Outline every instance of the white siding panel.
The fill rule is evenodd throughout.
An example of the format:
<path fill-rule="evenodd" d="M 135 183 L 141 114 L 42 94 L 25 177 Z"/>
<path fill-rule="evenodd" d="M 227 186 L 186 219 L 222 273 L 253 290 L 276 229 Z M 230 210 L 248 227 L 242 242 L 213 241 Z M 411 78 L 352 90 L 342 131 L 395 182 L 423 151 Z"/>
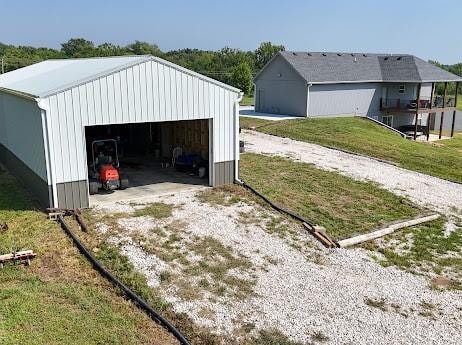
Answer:
<path fill-rule="evenodd" d="M 148 113 L 147 92 L 146 71 L 146 64 L 141 64 L 139 67 L 139 81 L 136 85 L 138 89 L 139 87 L 140 101 L 140 115 L 141 113 L 140 119 L 143 123 L 148 121 Z"/>
<path fill-rule="evenodd" d="M 50 147 L 53 153 L 52 160 L 54 164 L 52 164 L 55 168 L 55 173 L 54 175 L 57 181 L 61 181 L 65 180 L 63 164 L 61 158 L 61 138 L 60 134 L 61 122 L 58 117 L 59 111 L 58 102 L 58 98 L 56 95 L 49 98 L 49 105 L 50 109 L 48 114 L 50 125 L 50 131 L 49 135 L 50 143 Z"/>
<path fill-rule="evenodd" d="M 114 95 L 114 113 L 113 115 L 114 121 L 119 121 L 119 118 L 122 122 L 123 120 L 123 113 L 121 89 L 120 85 L 121 81 L 120 82 L 121 76 L 121 72 L 114 74 L 114 87 L 113 91 Z"/>
<path fill-rule="evenodd" d="M 108 89 L 108 85 L 107 81 L 108 77 L 106 77 L 100 79 L 99 87 L 100 89 L 101 105 L 101 115 L 103 119 L 102 123 L 106 124 L 110 124 L 109 113 L 109 102 Z"/>
<path fill-rule="evenodd" d="M 128 83 L 127 76 L 128 72 L 127 70 L 120 72 L 120 84 L 121 82 L 120 88 L 121 104 L 122 110 L 122 114 L 118 114 L 118 118 L 122 119 L 123 124 L 124 123 L 128 122 L 130 109 L 129 110 L 128 89 Z"/>
<path fill-rule="evenodd" d="M 134 108 L 135 114 L 134 118 L 135 122 L 142 122 L 141 104 L 141 100 L 140 79 L 140 67 L 135 65 L 134 67 L 133 65 L 133 84 L 132 84 L 134 96 Z"/>
<path fill-rule="evenodd" d="M 47 181 L 44 144 L 43 137 L 41 116 L 41 112 L 36 103 L 4 93 L 0 93 L 0 143 L 4 146 L 23 162 L 43 180 Z"/>
<path fill-rule="evenodd" d="M 100 80 L 97 80 L 93 82 L 93 90 L 94 110 L 94 115 L 93 124 L 95 124 L 99 122 L 104 123 L 104 119 L 102 110 L 101 91 L 100 84 Z"/>
<path fill-rule="evenodd" d="M 159 81 L 158 64 L 154 63 L 155 62 L 150 62 L 152 75 L 152 88 L 153 108 L 153 112 L 152 116 L 155 117 L 156 115 L 160 118 L 161 111 L 160 110 L 159 85 Z"/>
<path fill-rule="evenodd" d="M 107 80 L 107 89 L 108 109 L 108 123 L 112 123 L 116 121 L 115 112 L 115 107 L 116 101 L 115 103 L 114 80 L 114 75 L 110 75 L 106 78 Z"/>
<path fill-rule="evenodd" d="M 147 115 L 146 120 L 149 121 L 149 119 L 153 118 L 154 114 L 154 100 L 155 98 L 153 92 L 153 79 L 152 75 L 151 62 L 147 62 L 149 63 L 146 63 L 146 70 L 145 68 L 146 74 L 146 94 L 147 100 L 146 98 L 147 106 Z"/>
<path fill-rule="evenodd" d="M 56 168 L 56 183 L 85 180 L 87 175 L 84 127 L 96 125 L 185 120 L 204 118 L 213 118 L 213 129 L 214 140 L 213 159 L 214 163 L 234 160 L 234 103 L 238 96 L 236 92 L 225 89 L 210 82 L 202 80 L 159 62 L 150 61 L 96 80 L 62 93 L 49 97 L 51 133 L 50 138 L 54 154 L 53 161 Z"/>
<path fill-rule="evenodd" d="M 69 126 L 73 132 L 74 136 L 74 142 L 76 143 L 82 141 L 83 130 L 81 108 L 81 106 L 78 87 L 73 89 L 72 89 L 69 96 L 71 97 L 72 101 L 73 121 L 73 125 Z M 85 168 L 85 164 L 86 162 L 84 152 L 83 150 L 76 150 L 76 156 L 75 156 L 77 168 L 73 176 L 78 179 L 78 171 L 79 171 Z"/>
<path fill-rule="evenodd" d="M 58 106 L 58 110 L 57 117 L 59 118 L 60 130 L 58 134 L 60 138 L 60 144 L 59 148 L 60 152 L 60 159 L 62 163 L 63 171 L 63 176 L 68 176 L 69 180 L 74 182 L 73 176 L 71 172 L 73 170 L 74 164 L 71 165 L 70 156 L 75 157 L 75 155 L 70 155 L 71 149 L 76 141 L 71 141 L 71 138 L 68 137 L 69 129 L 71 122 L 70 118 L 72 115 L 69 107 L 66 107 L 66 100 L 65 93 L 61 93 L 57 95 Z"/>
<path fill-rule="evenodd" d="M 158 71 L 158 81 L 159 89 L 158 98 L 160 107 L 159 108 L 159 118 L 161 121 L 165 121 L 166 117 L 166 103 L 165 80 L 165 68 L 163 64 L 156 64 Z"/>

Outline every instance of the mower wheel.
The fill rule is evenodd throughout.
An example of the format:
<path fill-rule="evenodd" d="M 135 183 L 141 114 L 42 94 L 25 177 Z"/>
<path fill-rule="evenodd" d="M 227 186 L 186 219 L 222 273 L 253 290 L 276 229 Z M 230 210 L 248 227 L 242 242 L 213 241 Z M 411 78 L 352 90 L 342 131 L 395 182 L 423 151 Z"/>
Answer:
<path fill-rule="evenodd" d="M 122 178 L 120 181 L 120 189 L 125 189 L 129 187 L 129 182 L 127 178 Z"/>
<path fill-rule="evenodd" d="M 90 181 L 89 186 L 89 194 L 92 195 L 97 194 L 99 189 L 98 184 L 96 181 Z"/>

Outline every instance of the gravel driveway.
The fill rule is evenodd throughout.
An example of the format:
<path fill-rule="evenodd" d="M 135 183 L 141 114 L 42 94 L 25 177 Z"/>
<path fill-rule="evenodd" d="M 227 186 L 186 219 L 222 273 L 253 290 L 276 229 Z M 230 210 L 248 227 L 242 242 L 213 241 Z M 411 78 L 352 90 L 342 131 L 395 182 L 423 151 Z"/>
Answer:
<path fill-rule="evenodd" d="M 117 222 L 122 229 L 110 235 L 109 241 L 117 244 L 138 270 L 144 273 L 153 289 L 157 287 L 177 312 L 185 312 L 196 322 L 223 336 L 225 345 L 227 337 L 237 337 L 263 329 L 277 329 L 291 339 L 307 344 L 320 340 L 329 344 L 461 344 L 462 296 L 461 291 L 438 291 L 430 287 L 427 279 L 391 267 L 385 268 L 373 261 L 365 250 L 358 249 L 342 250 L 329 250 L 322 248 L 303 231 L 296 227 L 292 229 L 299 235 L 283 236 L 272 231 L 268 221 L 280 215 L 251 202 L 244 200 L 226 206 L 206 204 L 197 198 L 195 190 L 155 198 L 150 201 L 174 205 L 172 216 L 163 219 L 129 216 L 141 205 L 119 204 L 96 208 L 97 212 L 109 213 L 126 212 L 126 216 Z M 209 259 L 193 249 L 206 238 L 209 244 L 218 241 L 237 258 L 248 260 L 252 265 L 237 265 L 227 273 L 226 278 L 237 277 L 251 281 L 252 293 L 240 298 L 229 295 L 212 294 L 203 282 L 209 278 L 204 271 L 194 271 L 194 276 L 188 276 L 186 267 L 180 262 L 187 262 L 194 267 L 195 263 L 210 265 Z M 186 253 L 182 260 L 167 261 L 157 254 L 168 243 L 170 253 Z M 180 289 L 185 285 L 193 290 L 204 290 L 199 293 L 180 294 Z M 163 282 L 162 275 L 167 271 L 171 272 L 170 282 Z M 175 276 L 188 281 L 181 284 L 175 284 Z M 109 227 L 101 225 L 99 230 L 107 235 Z M 225 257 L 217 256 L 212 259 L 220 263 Z M 291 223 L 286 226 L 299 226 Z M 228 259 L 232 256 L 225 253 Z"/>
<path fill-rule="evenodd" d="M 400 168 L 389 164 L 365 157 L 323 147 L 318 145 L 270 135 L 254 131 L 242 130 L 241 139 L 245 141 L 246 151 L 255 153 L 281 156 L 300 161 L 313 164 L 319 168 L 339 173 L 360 180 L 373 181 L 394 193 L 402 196 L 406 196 L 416 203 L 447 215 L 462 215 L 462 185 L 420 173 Z"/>

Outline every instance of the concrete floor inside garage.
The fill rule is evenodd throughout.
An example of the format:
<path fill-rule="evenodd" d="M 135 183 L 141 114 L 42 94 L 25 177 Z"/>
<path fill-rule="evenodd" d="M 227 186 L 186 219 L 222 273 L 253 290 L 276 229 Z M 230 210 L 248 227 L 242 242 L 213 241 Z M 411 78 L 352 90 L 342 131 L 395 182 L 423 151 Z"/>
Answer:
<path fill-rule="evenodd" d="M 129 179 L 129 187 L 122 190 L 107 191 L 101 188 L 97 194 L 90 195 L 90 206 L 110 204 L 117 202 L 133 202 L 146 200 L 156 196 L 174 194 L 182 191 L 206 188 L 209 184 L 208 174 L 204 177 L 199 177 L 197 171 L 189 170 L 184 171 L 172 166 L 172 156 L 174 147 L 181 147 L 184 154 L 194 154 L 201 157 L 204 165 L 208 166 L 209 153 L 208 130 L 208 120 L 194 120 L 187 121 L 115 125 L 88 127 L 86 131 L 88 170 L 91 171 L 93 162 L 91 149 L 93 140 L 110 139 L 117 139 L 120 167 L 120 173 Z"/>

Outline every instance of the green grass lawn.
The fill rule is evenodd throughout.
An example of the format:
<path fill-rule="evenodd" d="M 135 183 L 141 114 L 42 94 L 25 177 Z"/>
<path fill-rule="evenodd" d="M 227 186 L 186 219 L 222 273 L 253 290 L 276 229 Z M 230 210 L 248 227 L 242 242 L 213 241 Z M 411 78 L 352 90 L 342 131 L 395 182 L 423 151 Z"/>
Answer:
<path fill-rule="evenodd" d="M 270 125 L 274 122 L 272 121 L 271 121 L 255 118 L 240 116 L 240 120 L 239 121 L 241 130 L 242 129 L 256 129 L 262 126 Z"/>
<path fill-rule="evenodd" d="M 246 153 L 241 155 L 240 168 L 241 178 L 278 204 L 294 211 L 304 217 L 325 227 L 329 235 L 338 240 L 355 234 L 368 232 L 384 224 L 398 220 L 411 218 L 422 212 L 417 206 L 413 206 L 408 200 L 395 195 L 370 183 L 359 182 L 335 173 L 320 170 L 309 164 L 291 161 L 287 159 Z M 462 219 L 455 222 L 458 229 L 447 235 L 444 231 L 446 219 L 443 217 L 437 220 L 401 230 L 378 241 L 365 242 L 362 247 L 383 255 L 378 261 L 384 266 L 396 266 L 407 271 L 418 274 L 436 274 L 450 278 L 448 288 L 462 289 Z"/>
<path fill-rule="evenodd" d="M 398 135 L 376 124 L 365 119 L 349 117 L 347 118 L 308 119 L 281 121 L 273 122 L 258 120 L 257 126 L 259 131 L 270 134 L 347 150 L 394 162 L 404 168 L 462 183 L 462 134 L 458 134 L 452 139 L 431 143 L 424 143 L 403 139 Z M 244 128 L 252 125 L 253 120 L 241 119 Z"/>
<path fill-rule="evenodd" d="M 253 95 L 250 96 L 246 95 L 245 95 L 241 101 L 240 104 L 242 106 L 251 106 L 255 104 Z"/>
<path fill-rule="evenodd" d="M 15 179 L 5 172 L 0 171 L 0 222 L 7 222 L 9 231 L 0 234 L 0 253 L 8 253 L 16 250 L 31 249 L 38 254 L 29 267 L 18 265 L 8 265 L 0 271 L 0 336 L 2 344 L 163 344 L 176 344 L 168 333 L 154 323 L 146 315 L 125 299 L 81 257 L 58 224 L 47 220 L 45 214 L 39 211 L 28 195 L 19 185 Z"/>
<path fill-rule="evenodd" d="M 384 266 L 396 266 L 413 273 L 424 274 L 427 272 L 433 272 L 439 275 L 446 276 L 451 278 L 447 287 L 462 290 L 462 221 L 459 221 L 459 229 L 452 232 L 448 235 L 443 234 L 444 225 L 446 219 L 442 218 L 431 222 L 418 225 L 414 227 L 403 229 L 388 236 L 381 241 L 377 242 L 368 242 L 361 245 L 365 248 L 380 253 L 384 256 L 377 260 Z"/>
<path fill-rule="evenodd" d="M 243 180 L 247 182 L 275 202 L 292 210 L 304 217 L 324 226 L 330 235 L 337 239 L 348 237 L 355 234 L 368 232 L 379 226 L 396 220 L 412 218 L 421 212 L 420 208 L 415 207 L 406 199 L 397 196 L 371 183 L 360 182 L 336 173 L 320 170 L 309 164 L 291 161 L 284 158 L 272 157 L 248 153 L 241 155 L 240 166 L 240 173 Z"/>
<path fill-rule="evenodd" d="M 462 96 L 461 94 L 458 98 L 457 103 L 457 108 L 460 110 L 462 110 Z"/>

